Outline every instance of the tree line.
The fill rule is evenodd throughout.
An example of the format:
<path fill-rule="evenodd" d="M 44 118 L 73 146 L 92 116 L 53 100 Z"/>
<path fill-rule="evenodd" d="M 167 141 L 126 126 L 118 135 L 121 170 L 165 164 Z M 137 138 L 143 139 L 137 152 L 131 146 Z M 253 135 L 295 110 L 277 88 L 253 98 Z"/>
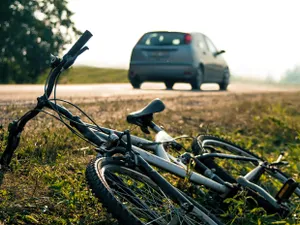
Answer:
<path fill-rule="evenodd" d="M 71 18 L 73 14 L 67 7 L 67 0 L 0 0 L 0 7 L 0 83 L 33 83 L 37 80 L 38 76 L 44 72 L 49 66 L 49 62 L 50 54 L 60 54 L 64 49 L 65 44 L 71 43 L 76 35 L 81 34 L 76 28 Z"/>

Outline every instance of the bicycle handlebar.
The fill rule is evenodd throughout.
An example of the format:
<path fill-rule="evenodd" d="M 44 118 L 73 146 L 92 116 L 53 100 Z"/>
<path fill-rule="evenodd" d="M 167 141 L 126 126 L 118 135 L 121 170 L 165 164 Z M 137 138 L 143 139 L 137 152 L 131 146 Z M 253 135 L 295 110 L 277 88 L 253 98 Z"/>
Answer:
<path fill-rule="evenodd" d="M 68 52 L 64 57 L 69 56 L 74 57 L 88 41 L 93 35 L 87 30 L 86 30 L 73 46 L 71 48 Z"/>
<path fill-rule="evenodd" d="M 18 120 L 13 122 L 9 131 L 8 143 L 3 153 L 0 158 L 0 170 L 9 166 L 12 157 L 14 152 L 19 144 L 21 133 L 27 122 L 39 114 L 40 110 L 44 107 L 49 105 L 48 98 L 51 94 L 56 80 L 60 72 L 72 65 L 76 59 L 78 55 L 88 49 L 83 47 L 92 36 L 92 35 L 87 29 L 82 35 L 66 54 L 63 56 L 62 60 L 59 59 L 57 60 L 58 64 L 54 68 L 50 75 L 47 88 L 43 96 L 39 97 L 37 106 L 32 110 L 28 112 L 24 115 Z M 103 142 L 92 132 L 82 125 L 80 125 L 84 123 L 78 118 L 74 120 L 79 124 L 74 125 L 78 130 L 86 134 L 88 139 L 99 145 Z"/>
<path fill-rule="evenodd" d="M 73 64 L 77 56 L 80 54 L 83 47 L 93 35 L 87 30 L 86 30 L 82 35 L 71 48 L 63 57 L 61 62 L 58 64 L 50 75 L 50 76 L 47 89 L 45 94 L 47 98 L 51 95 L 56 78 L 60 72 L 64 69 L 66 69 Z M 67 66 L 65 65 L 68 64 Z"/>

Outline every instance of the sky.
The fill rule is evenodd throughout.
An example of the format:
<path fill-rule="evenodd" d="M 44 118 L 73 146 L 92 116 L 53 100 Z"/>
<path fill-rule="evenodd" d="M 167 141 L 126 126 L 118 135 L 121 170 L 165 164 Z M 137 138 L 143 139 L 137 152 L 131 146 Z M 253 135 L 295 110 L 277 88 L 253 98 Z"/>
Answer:
<path fill-rule="evenodd" d="M 76 64 L 100 67 L 109 67 L 128 68 L 132 49 L 140 37 L 146 32 L 157 30 L 192 32 L 200 32 L 206 34 L 214 43 L 219 50 L 227 50 L 223 56 L 229 65 L 232 74 L 262 78 L 270 76 L 277 80 L 289 69 L 300 63 L 300 0 L 205 0 L 150 0 L 69 0 L 69 9 L 75 13 L 72 18 L 77 28 L 82 31 L 88 30 L 94 35 L 88 43 L 89 51 L 85 53 L 77 60 Z"/>

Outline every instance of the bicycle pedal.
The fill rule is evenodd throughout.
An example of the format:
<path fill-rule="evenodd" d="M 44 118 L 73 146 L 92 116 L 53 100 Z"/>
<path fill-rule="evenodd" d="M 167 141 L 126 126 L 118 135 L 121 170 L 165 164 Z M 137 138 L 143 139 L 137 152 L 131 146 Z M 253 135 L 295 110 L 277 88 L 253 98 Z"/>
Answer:
<path fill-rule="evenodd" d="M 294 179 L 290 178 L 283 184 L 283 185 L 277 194 L 276 194 L 275 198 L 278 202 L 279 203 L 288 201 L 288 200 L 294 192 L 295 190 L 298 186 L 299 185 Z"/>

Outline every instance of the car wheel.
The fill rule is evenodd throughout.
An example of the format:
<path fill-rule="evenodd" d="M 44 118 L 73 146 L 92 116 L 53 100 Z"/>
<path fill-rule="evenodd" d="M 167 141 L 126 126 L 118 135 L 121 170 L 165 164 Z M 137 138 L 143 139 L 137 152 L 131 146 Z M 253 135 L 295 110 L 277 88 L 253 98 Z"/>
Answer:
<path fill-rule="evenodd" d="M 174 86 L 174 82 L 165 82 L 166 88 L 171 90 L 173 87 Z"/>
<path fill-rule="evenodd" d="M 202 81 L 203 77 L 203 74 L 201 69 L 198 69 L 198 73 L 196 77 L 192 80 L 191 84 L 192 88 L 192 90 L 200 90 L 200 86 L 201 86 L 203 79 Z"/>
<path fill-rule="evenodd" d="M 141 84 L 142 83 L 136 80 L 131 80 L 131 85 L 132 85 L 134 89 L 140 89 Z"/>
<path fill-rule="evenodd" d="M 227 68 L 224 72 L 223 79 L 221 83 L 219 83 L 220 90 L 225 91 L 226 91 L 229 84 L 229 79 L 230 75 L 228 70 Z"/>

